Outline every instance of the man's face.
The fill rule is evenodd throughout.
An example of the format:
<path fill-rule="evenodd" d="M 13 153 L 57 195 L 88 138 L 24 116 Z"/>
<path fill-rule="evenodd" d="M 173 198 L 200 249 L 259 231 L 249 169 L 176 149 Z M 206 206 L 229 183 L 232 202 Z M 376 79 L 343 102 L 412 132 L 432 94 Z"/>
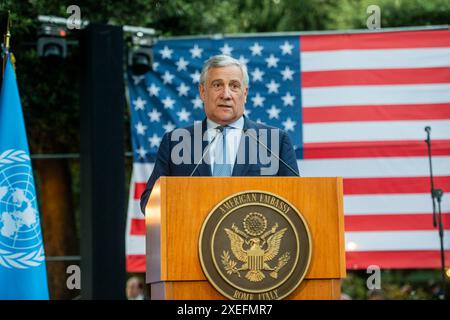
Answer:
<path fill-rule="evenodd" d="M 127 299 L 134 299 L 138 297 L 140 293 L 141 294 L 142 294 L 142 290 L 139 287 L 139 283 L 138 281 L 134 279 L 130 279 L 127 283 L 126 291 L 127 295 Z"/>
<path fill-rule="evenodd" d="M 244 112 L 244 107 L 247 98 L 248 88 L 244 86 L 243 75 L 239 67 L 234 65 L 224 67 L 212 68 L 207 72 L 205 85 L 200 84 L 199 87 L 200 96 L 204 104 L 206 116 L 211 120 L 222 125 L 225 125 L 234 122 L 242 116 Z"/>

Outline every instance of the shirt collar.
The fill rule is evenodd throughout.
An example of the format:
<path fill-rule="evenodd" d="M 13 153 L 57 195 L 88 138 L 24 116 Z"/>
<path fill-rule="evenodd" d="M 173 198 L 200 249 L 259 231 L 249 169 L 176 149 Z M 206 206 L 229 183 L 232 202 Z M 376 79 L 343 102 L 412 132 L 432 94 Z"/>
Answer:
<path fill-rule="evenodd" d="M 228 126 L 233 128 L 242 130 L 244 126 L 244 116 L 241 116 L 239 119 L 232 123 L 228 124 Z M 219 126 L 221 125 L 207 118 L 207 129 L 214 129 Z"/>

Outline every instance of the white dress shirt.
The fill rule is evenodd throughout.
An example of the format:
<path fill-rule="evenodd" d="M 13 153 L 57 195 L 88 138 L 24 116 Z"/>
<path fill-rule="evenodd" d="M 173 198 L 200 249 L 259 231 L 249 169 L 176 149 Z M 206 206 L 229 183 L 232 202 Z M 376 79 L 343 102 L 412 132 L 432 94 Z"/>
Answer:
<path fill-rule="evenodd" d="M 225 131 L 226 133 L 227 149 L 227 159 L 226 163 L 231 163 L 231 172 L 233 172 L 233 169 L 241 138 L 244 125 L 244 118 L 242 115 L 239 119 L 232 123 L 228 124 L 229 128 Z M 214 172 L 214 160 L 215 149 L 217 145 L 220 138 L 222 138 L 221 133 L 215 128 L 221 125 L 209 119 L 207 119 L 207 130 L 208 144 L 213 140 L 214 136 L 219 135 L 210 146 L 208 151 L 209 157 L 209 161 L 211 168 L 211 172 Z"/>

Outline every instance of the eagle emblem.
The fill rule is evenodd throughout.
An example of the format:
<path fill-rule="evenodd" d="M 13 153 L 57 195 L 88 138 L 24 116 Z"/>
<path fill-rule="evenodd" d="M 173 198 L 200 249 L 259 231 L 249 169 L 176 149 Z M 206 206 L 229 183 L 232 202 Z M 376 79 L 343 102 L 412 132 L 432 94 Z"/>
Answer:
<path fill-rule="evenodd" d="M 228 250 L 224 250 L 221 256 L 222 263 L 225 270 L 229 275 L 234 274 L 241 278 L 241 272 L 245 272 L 245 278 L 252 282 L 259 282 L 266 278 L 266 276 L 263 271 L 267 271 L 272 278 L 277 279 L 278 273 L 286 264 L 290 258 L 290 253 L 286 252 L 279 257 L 276 265 L 272 266 L 269 264 L 273 259 L 279 255 L 280 245 L 287 228 L 279 230 L 277 222 L 267 232 L 267 219 L 260 213 L 256 212 L 252 212 L 245 217 L 243 223 L 244 231 L 240 230 L 234 223 L 230 228 L 223 228 L 230 241 L 231 251 L 235 259 L 241 262 L 240 267 L 237 262 L 232 259 Z"/>

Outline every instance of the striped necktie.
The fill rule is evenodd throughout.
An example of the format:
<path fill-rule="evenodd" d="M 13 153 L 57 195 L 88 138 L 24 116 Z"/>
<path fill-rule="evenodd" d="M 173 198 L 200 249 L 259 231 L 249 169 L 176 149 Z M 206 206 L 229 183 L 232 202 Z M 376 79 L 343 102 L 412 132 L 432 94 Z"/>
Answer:
<path fill-rule="evenodd" d="M 227 131 L 232 128 L 229 126 L 224 126 L 222 131 L 221 136 L 217 143 L 214 154 L 214 159 L 213 176 L 231 176 L 232 172 L 231 171 L 231 165 L 229 162 L 229 157 L 227 153 L 227 143 L 226 139 Z"/>

